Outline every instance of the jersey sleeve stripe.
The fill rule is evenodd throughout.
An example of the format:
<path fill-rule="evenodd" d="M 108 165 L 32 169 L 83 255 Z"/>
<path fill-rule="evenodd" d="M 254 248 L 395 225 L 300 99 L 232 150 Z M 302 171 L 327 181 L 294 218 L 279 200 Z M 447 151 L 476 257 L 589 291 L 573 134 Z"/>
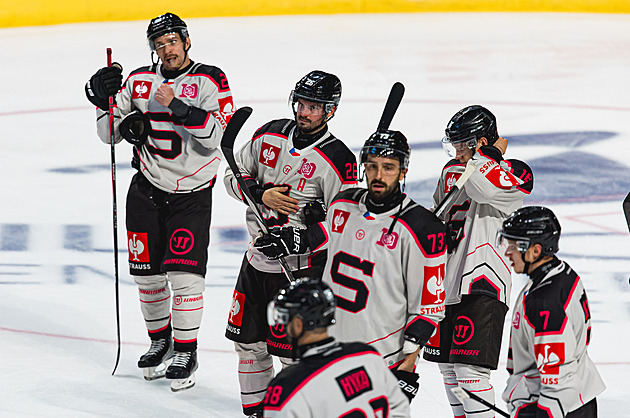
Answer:
<path fill-rule="evenodd" d="M 369 345 L 379 341 L 380 341 L 389 337 L 403 330 L 404 326 L 397 330 L 392 332 L 389 334 L 382 337 L 366 343 Z"/>
<path fill-rule="evenodd" d="M 318 375 L 326 370 L 330 367 L 348 358 L 366 355 L 371 355 L 380 356 L 380 354 L 374 351 L 364 351 L 360 352 L 357 352 L 340 357 L 326 364 L 321 368 L 315 371 L 310 375 L 306 378 L 297 386 L 293 390 L 279 406 L 273 407 L 265 404 L 265 409 L 268 410 L 280 411 L 290 400 L 295 394 L 299 393 L 302 388 Z"/>
<path fill-rule="evenodd" d="M 446 253 L 446 248 L 441 251 L 441 252 L 433 254 L 427 254 L 421 244 L 416 234 L 413 230 L 403 219 L 399 218 L 398 222 L 406 228 L 412 237 L 424 256 L 424 257 L 429 258 L 436 258 L 442 256 Z"/>
<path fill-rule="evenodd" d="M 328 163 L 333 169 L 342 184 L 356 184 L 357 182 L 356 180 L 352 180 L 344 181 L 344 180 L 334 163 L 319 149 L 318 148 L 314 148 L 314 149 L 324 160 L 328 162 Z"/>
<path fill-rule="evenodd" d="M 408 323 L 405 329 L 409 328 L 410 326 L 416 322 L 416 321 L 421 320 L 425 321 L 431 324 L 435 327 L 437 327 L 438 323 L 426 317 L 419 315 L 418 315 Z"/>
<path fill-rule="evenodd" d="M 253 143 L 254 142 L 261 137 L 266 136 L 274 136 L 280 138 L 284 140 L 288 140 L 288 136 L 283 135 L 278 133 L 265 132 L 251 138 Z"/>

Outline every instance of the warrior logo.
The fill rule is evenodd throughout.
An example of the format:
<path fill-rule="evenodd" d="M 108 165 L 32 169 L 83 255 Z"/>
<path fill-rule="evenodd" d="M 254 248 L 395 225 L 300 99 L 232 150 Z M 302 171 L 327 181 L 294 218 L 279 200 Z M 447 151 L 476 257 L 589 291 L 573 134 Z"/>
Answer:
<path fill-rule="evenodd" d="M 391 250 L 392 250 L 396 247 L 398 240 L 399 236 L 397 232 L 393 232 L 390 234 L 388 234 L 388 229 L 383 227 L 382 231 L 382 235 L 380 239 L 378 240 L 376 244 L 380 246 L 383 246 Z"/>
<path fill-rule="evenodd" d="M 149 94 L 151 90 L 152 82 L 149 82 L 141 80 L 135 80 L 133 85 L 132 92 L 132 99 L 149 99 Z"/>
<path fill-rule="evenodd" d="M 182 91 L 179 97 L 191 98 L 192 99 L 197 97 L 198 92 L 198 88 L 197 84 L 182 84 Z"/>
<path fill-rule="evenodd" d="M 194 243 L 194 236 L 188 229 L 180 228 L 173 232 L 170 241 L 170 249 L 173 254 L 182 255 L 187 253 L 193 249 Z"/>
<path fill-rule="evenodd" d="M 333 228 L 332 232 L 342 233 L 345 227 L 345 225 L 349 217 L 350 213 L 339 209 L 335 209 L 333 216 Z"/>
<path fill-rule="evenodd" d="M 312 177 L 316 169 L 316 165 L 313 163 L 309 163 L 306 158 L 304 158 L 300 167 L 297 172 L 297 174 L 301 174 L 302 175 L 307 179 L 313 178 Z"/>
<path fill-rule="evenodd" d="M 263 143 L 261 149 L 259 158 L 259 162 L 271 168 L 275 168 L 278 159 L 280 148 L 267 143 Z"/>
<path fill-rule="evenodd" d="M 285 337 L 287 334 L 286 335 L 284 324 L 278 324 L 270 328 L 270 331 L 273 336 L 280 339 Z"/>
<path fill-rule="evenodd" d="M 245 299 L 245 295 L 235 290 L 233 295 L 233 299 L 228 320 L 228 322 L 236 326 L 241 326 L 242 320 L 242 311 Z"/>
<path fill-rule="evenodd" d="M 445 265 L 443 264 L 437 266 L 424 266 L 424 275 L 425 281 L 422 293 L 421 302 L 422 305 L 439 304 L 443 303 L 445 298 L 444 285 Z"/>
<path fill-rule="evenodd" d="M 537 367 L 540 373 L 540 374 L 550 375 L 548 374 L 559 375 L 559 366 L 565 363 L 565 347 L 563 342 L 557 342 L 555 343 L 551 343 L 535 344 L 534 349 L 536 357 Z"/>
<path fill-rule="evenodd" d="M 455 322 L 454 326 L 453 335 L 453 343 L 457 345 L 461 345 L 467 343 L 473 337 L 474 333 L 474 325 L 470 318 L 463 316 L 459 316 Z"/>
<path fill-rule="evenodd" d="M 445 188 L 444 192 L 447 193 L 451 190 L 459 178 L 461 177 L 461 173 L 447 173 L 447 174 L 445 178 Z"/>
<path fill-rule="evenodd" d="M 148 251 L 148 242 L 146 233 L 136 233 L 128 231 L 128 241 L 129 261 L 134 261 L 142 263 L 149 263 L 150 261 Z"/>

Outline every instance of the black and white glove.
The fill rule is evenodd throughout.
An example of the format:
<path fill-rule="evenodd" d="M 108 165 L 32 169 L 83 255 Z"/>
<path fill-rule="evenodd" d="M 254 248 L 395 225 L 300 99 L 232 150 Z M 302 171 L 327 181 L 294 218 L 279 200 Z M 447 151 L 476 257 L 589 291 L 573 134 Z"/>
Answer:
<path fill-rule="evenodd" d="M 419 381 L 419 374 L 414 372 L 405 371 L 396 369 L 397 370 L 392 371 L 398 380 L 398 384 L 400 388 L 407 397 L 410 403 L 414 398 L 417 394 L 420 386 Z"/>
<path fill-rule="evenodd" d="M 305 218 L 305 225 L 308 226 L 324 221 L 326 217 L 327 209 L 322 199 L 317 199 L 313 201 L 306 204 L 303 209 L 304 214 Z"/>
<path fill-rule="evenodd" d="M 105 111 L 108 111 L 109 99 L 110 96 L 115 96 L 122 86 L 122 65 L 115 63 L 110 67 L 106 67 L 102 68 L 95 73 L 85 85 L 85 92 L 88 99 L 92 103 Z"/>
<path fill-rule="evenodd" d="M 257 249 L 270 259 L 275 260 L 293 254 L 303 254 L 307 252 L 308 248 L 308 243 L 306 237 L 305 230 L 293 227 L 272 227 L 268 234 L 264 234 L 255 240 L 254 245 Z"/>
<path fill-rule="evenodd" d="M 121 136 L 131 144 L 137 146 L 143 145 L 147 140 L 151 127 L 149 117 L 138 110 L 136 110 L 124 117 L 119 128 Z"/>

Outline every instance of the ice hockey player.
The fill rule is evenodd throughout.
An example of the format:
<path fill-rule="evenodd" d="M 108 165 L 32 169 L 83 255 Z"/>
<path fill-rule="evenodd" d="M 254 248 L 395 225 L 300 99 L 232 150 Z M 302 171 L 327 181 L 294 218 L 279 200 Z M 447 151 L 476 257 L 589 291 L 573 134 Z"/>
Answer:
<path fill-rule="evenodd" d="M 410 417 L 409 403 L 399 388 L 395 377 L 385 365 L 379 353 L 371 347 L 362 343 L 340 343 L 328 335 L 327 328 L 335 323 L 335 297 L 330 288 L 316 278 L 300 278 L 289 287 L 281 290 L 269 305 L 269 326 L 283 325 L 292 341 L 294 356 L 300 359 L 298 364 L 283 370 L 272 380 L 267 390 L 264 403 L 264 418 L 296 417 L 311 418 L 386 416 L 391 417 Z"/>
<path fill-rule="evenodd" d="M 335 293 L 337 301 L 337 325 L 331 329 L 330 334 L 342 342 L 358 341 L 366 343 L 379 352 L 399 380 L 399 384 L 411 402 L 419 387 L 415 364 L 420 350 L 429 339 L 444 315 L 444 294 L 443 279 L 445 274 L 446 244 L 444 224 L 432 213 L 416 203 L 403 193 L 402 186 L 409 167 L 410 149 L 404 135 L 399 131 L 379 130 L 368 138 L 360 152 L 360 161 L 364 169 L 368 187 L 349 189 L 338 194 L 330 205 L 325 222 L 300 231 L 289 227 L 262 237 L 255 243 L 270 257 L 295 250 L 297 246 L 293 239 L 297 235 L 302 243 L 312 249 L 327 244 L 328 258 L 322 279 Z"/>
<path fill-rule="evenodd" d="M 505 220 L 497 236 L 497 245 L 509 259 L 514 272 L 528 275 L 529 279 L 516 300 L 513 313 L 507 367 L 510 375 L 503 396 L 512 417 L 525 418 L 597 418 L 596 396 L 606 388 L 587 351 L 591 336 L 591 314 L 585 289 L 579 276 L 569 265 L 554 255 L 558 251 L 561 227 L 554 213 L 548 208 L 537 206 L 528 206 L 517 210 Z"/>
<path fill-rule="evenodd" d="M 130 272 L 138 286 L 141 309 L 151 341 L 151 347 L 137 362 L 148 381 L 165 375 L 170 380 L 173 392 L 194 386 L 194 372 L 197 368 L 197 337 L 202 315 L 212 201 L 212 191 L 221 157 L 218 147 L 224 130 L 234 109 L 230 90 L 225 74 L 216 67 L 193 62 L 188 55 L 191 43 L 186 23 L 173 13 L 166 13 L 151 20 L 147 30 L 147 38 L 153 58 L 157 54 L 157 61 L 151 65 L 133 70 L 121 88 L 122 72 L 120 66 L 104 67 L 92 76 L 85 89 L 89 100 L 97 107 L 97 132 L 103 142 L 111 143 L 107 113 L 109 96 L 115 96 L 114 131 L 116 144 L 124 138 L 133 145 L 133 166 L 138 170 L 131 182 L 127 196 L 126 211 Z M 168 369 L 160 372 L 169 363 Z"/>
<path fill-rule="evenodd" d="M 268 227 L 287 225 L 303 228 L 324 219 L 326 208 L 338 191 L 356 185 L 356 158 L 344 143 L 329 132 L 327 122 L 336 114 L 341 96 L 341 82 L 335 75 L 317 70 L 309 73 L 297 82 L 290 96 L 294 119 L 273 120 L 259 128 L 254 135 L 235 155 L 235 159 Z M 234 342 L 239 358 L 238 373 L 244 415 L 260 413 L 266 388 L 274 374 L 272 355 L 279 356 L 284 365 L 290 363 L 291 346 L 281 325 L 271 329 L 266 322 L 266 305 L 280 289 L 288 284 L 278 262 L 270 260 L 251 246 L 244 257 L 236 285 L 226 330 L 226 337 Z M 294 276 L 320 275 L 326 258 L 325 252 L 314 249 L 303 255 L 286 257 Z M 233 172 L 228 168 L 223 179 L 228 193 L 238 200 L 243 200 Z M 246 213 L 247 225 L 252 241 L 261 233 L 251 208 Z"/>
<path fill-rule="evenodd" d="M 460 195 L 441 216 L 447 225 L 447 242 L 449 253 L 445 277 L 446 317 L 439 325 L 438 330 L 425 347 L 424 358 L 439 363 L 448 399 L 455 417 L 484 418 L 495 416 L 493 411 L 471 399 L 461 404 L 449 389 L 457 386 L 473 392 L 492 404 L 496 403 L 494 390 L 490 382 L 490 372 L 498 367 L 503 327 L 511 290 L 511 275 L 505 256 L 495 248 L 496 231 L 509 213 L 522 206 L 523 200 L 533 188 L 533 174 L 524 162 L 517 160 L 503 160 L 509 142 L 498 134 L 496 117 L 487 109 L 477 104 L 460 110 L 449 120 L 442 143 L 452 159 L 444 167 L 433 197 L 435 208 L 444 198 L 467 167 L 473 170 Z"/>

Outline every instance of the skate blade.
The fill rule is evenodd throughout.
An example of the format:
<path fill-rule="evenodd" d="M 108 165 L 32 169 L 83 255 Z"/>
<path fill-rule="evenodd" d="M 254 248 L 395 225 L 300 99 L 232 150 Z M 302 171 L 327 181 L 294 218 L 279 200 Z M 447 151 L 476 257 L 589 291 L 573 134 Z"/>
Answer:
<path fill-rule="evenodd" d="M 166 361 L 155 367 L 151 367 L 143 368 L 143 375 L 145 380 L 150 381 L 156 380 L 165 377 L 166 371 L 168 367 L 172 362 L 172 358 L 166 359 Z"/>
<path fill-rule="evenodd" d="M 171 382 L 171 391 L 173 392 L 177 392 L 185 390 L 192 388 L 195 384 L 196 382 L 195 375 L 193 372 L 188 378 L 178 379 L 173 379 Z"/>

